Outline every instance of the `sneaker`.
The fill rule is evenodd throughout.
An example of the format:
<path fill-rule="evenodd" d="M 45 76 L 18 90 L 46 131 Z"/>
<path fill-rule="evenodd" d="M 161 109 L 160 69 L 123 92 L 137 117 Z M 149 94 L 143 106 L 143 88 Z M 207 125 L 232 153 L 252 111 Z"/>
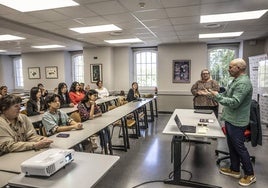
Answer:
<path fill-rule="evenodd" d="M 240 172 L 232 171 L 231 169 L 227 168 L 220 168 L 220 173 L 226 175 L 236 178 L 240 178 L 241 176 Z"/>
<path fill-rule="evenodd" d="M 248 175 L 250 176 L 244 176 L 244 177 L 240 179 L 239 184 L 242 186 L 248 186 L 255 182 L 256 182 L 256 176 L 252 175 Z"/>

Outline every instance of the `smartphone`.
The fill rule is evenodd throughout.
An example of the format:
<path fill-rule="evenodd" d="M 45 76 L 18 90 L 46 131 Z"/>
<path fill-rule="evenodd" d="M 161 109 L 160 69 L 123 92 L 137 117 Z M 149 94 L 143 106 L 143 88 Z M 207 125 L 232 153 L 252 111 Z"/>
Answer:
<path fill-rule="evenodd" d="M 70 136 L 70 134 L 66 133 L 59 133 L 56 137 L 66 138 Z"/>

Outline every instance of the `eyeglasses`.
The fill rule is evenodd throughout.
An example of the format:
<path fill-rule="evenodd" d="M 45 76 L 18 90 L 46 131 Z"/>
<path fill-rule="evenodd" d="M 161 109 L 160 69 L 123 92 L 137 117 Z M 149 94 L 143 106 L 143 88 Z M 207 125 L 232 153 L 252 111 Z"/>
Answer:
<path fill-rule="evenodd" d="M 211 73 L 202 73 L 204 75 L 209 74 Z"/>

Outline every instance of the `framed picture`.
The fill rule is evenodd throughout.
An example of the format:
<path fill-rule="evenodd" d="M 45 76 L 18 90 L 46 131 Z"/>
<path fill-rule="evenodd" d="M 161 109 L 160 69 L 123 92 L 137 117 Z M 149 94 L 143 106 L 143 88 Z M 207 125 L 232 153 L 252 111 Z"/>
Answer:
<path fill-rule="evenodd" d="M 40 79 L 41 78 L 40 73 L 40 67 L 28 67 L 28 78 L 31 79 Z"/>
<path fill-rule="evenodd" d="M 58 70 L 57 66 L 48 66 L 50 67 L 45 67 L 45 74 L 47 79 L 57 79 L 58 77 Z"/>
<path fill-rule="evenodd" d="M 102 64 L 90 64 L 90 73 L 91 81 L 92 83 L 96 83 L 98 80 L 102 80 Z"/>
<path fill-rule="evenodd" d="M 190 83 L 191 69 L 191 60 L 173 60 L 173 72 L 172 74 L 173 78 L 173 83 Z"/>

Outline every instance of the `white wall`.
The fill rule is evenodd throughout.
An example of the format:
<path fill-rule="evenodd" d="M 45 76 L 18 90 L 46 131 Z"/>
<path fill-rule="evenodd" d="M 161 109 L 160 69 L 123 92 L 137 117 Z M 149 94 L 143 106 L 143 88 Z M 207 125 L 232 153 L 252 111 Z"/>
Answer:
<path fill-rule="evenodd" d="M 162 45 L 158 47 L 158 84 L 159 98 L 158 103 L 160 111 L 172 111 L 176 108 L 192 108 L 192 103 L 193 97 L 190 91 L 192 86 L 200 77 L 200 73 L 202 69 L 207 68 L 207 45 L 204 43 L 192 44 L 186 44 Z M 172 83 L 172 64 L 173 60 L 191 60 L 191 83 Z"/>
<path fill-rule="evenodd" d="M 23 69 L 24 81 L 24 89 L 29 91 L 32 87 L 37 86 L 38 83 L 43 83 L 46 89 L 50 91 L 53 91 L 55 87 L 57 87 L 59 82 L 65 82 L 65 74 L 66 74 L 70 75 L 70 73 L 66 73 L 65 70 L 65 62 L 66 56 L 65 52 L 59 51 L 61 52 L 56 52 L 52 51 L 54 52 L 50 52 L 30 53 L 22 54 Z M 46 79 L 45 74 L 45 67 L 47 67 L 48 66 L 57 66 L 58 68 L 58 79 Z M 40 67 L 40 71 L 41 79 L 29 79 L 28 76 L 28 67 Z"/>
<path fill-rule="evenodd" d="M 198 44 L 191 44 L 169 45 L 162 45 L 158 47 L 158 89 L 159 93 L 163 93 L 172 91 L 172 93 L 177 93 L 188 94 L 190 93 L 190 89 L 193 83 L 200 79 L 200 71 L 205 68 L 207 68 L 207 47 L 205 43 L 200 43 Z M 172 60 L 191 60 L 191 83 L 172 83 Z"/>
<path fill-rule="evenodd" d="M 265 47 L 265 41 L 264 39 L 261 39 L 257 40 L 247 40 L 243 42 L 243 58 L 246 62 L 250 61 L 248 59 L 248 57 L 253 56 L 260 55 L 264 53 Z"/>
<path fill-rule="evenodd" d="M 5 85 L 8 87 L 8 91 L 10 91 L 14 90 L 15 82 L 13 75 L 13 65 L 12 58 L 8 56 L 2 55 L 0 55 L 0 86 Z"/>
<path fill-rule="evenodd" d="M 89 84 L 93 89 L 96 88 L 96 84 L 91 82 L 90 77 L 90 64 L 102 64 L 103 84 L 108 90 L 112 90 L 114 86 L 113 84 L 114 82 L 114 76 L 113 72 L 114 70 L 113 61 L 114 57 L 113 50 L 111 47 L 98 47 L 96 48 L 84 48 L 83 55 L 84 55 L 85 77 L 85 84 Z M 98 57 L 95 60 L 94 57 Z"/>
<path fill-rule="evenodd" d="M 133 81 L 133 78 L 130 76 L 134 73 L 129 71 L 132 70 L 131 65 L 133 60 L 132 59 L 132 52 L 130 48 L 126 47 L 116 47 L 118 48 L 114 48 L 114 90 L 117 91 L 122 91 L 120 90 L 128 91 L 130 87 L 130 83 L 134 82 Z"/>

